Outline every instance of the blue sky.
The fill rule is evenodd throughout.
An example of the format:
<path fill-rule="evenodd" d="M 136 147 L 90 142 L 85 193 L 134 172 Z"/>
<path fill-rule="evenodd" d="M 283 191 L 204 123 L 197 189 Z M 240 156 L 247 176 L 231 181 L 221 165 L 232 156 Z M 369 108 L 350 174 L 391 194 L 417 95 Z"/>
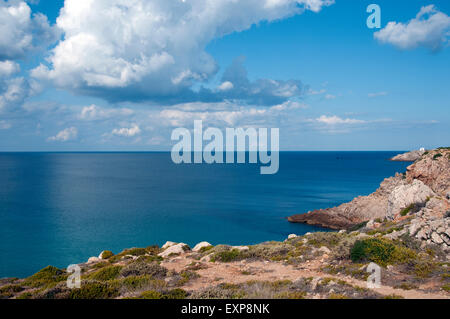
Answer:
<path fill-rule="evenodd" d="M 448 111 L 450 106 L 450 50 L 448 41 L 450 32 L 450 2 L 443 0 L 428 1 L 276 0 L 243 0 L 237 3 L 219 0 L 211 7 L 205 6 L 206 0 L 166 1 L 135 0 L 131 8 L 129 2 L 120 0 L 76 1 L 0 1 L 0 79 L 0 151 L 140 151 L 169 150 L 173 144 L 170 140 L 171 131 L 178 126 L 192 128 L 194 119 L 203 119 L 206 125 L 218 127 L 279 127 L 282 150 L 404 150 L 425 147 L 447 146 L 450 136 Z M 381 7 L 381 29 L 368 29 L 366 8 L 373 2 Z"/>

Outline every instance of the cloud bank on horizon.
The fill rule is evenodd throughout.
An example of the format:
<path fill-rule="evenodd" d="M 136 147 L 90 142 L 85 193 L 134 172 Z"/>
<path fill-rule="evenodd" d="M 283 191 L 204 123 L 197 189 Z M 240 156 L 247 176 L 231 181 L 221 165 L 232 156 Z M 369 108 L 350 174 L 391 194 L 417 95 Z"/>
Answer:
<path fill-rule="evenodd" d="M 301 69 L 293 76 L 286 76 L 279 72 L 267 72 L 268 76 L 255 76 L 245 68 L 246 57 L 234 47 L 235 53 L 231 63 L 225 69 L 207 47 L 213 43 L 222 41 L 232 35 L 247 35 L 261 25 L 266 26 L 292 23 L 293 19 L 320 19 L 322 14 L 331 14 L 339 8 L 339 1 L 331 0 L 184 0 L 65 0 L 54 23 L 35 9 L 36 1 L 0 0 L 0 135 L 8 137 L 0 143 L 0 150 L 17 148 L 36 142 L 38 149 L 66 144 L 73 148 L 94 147 L 127 147 L 131 143 L 145 149 L 149 146 L 167 145 L 172 127 L 191 125 L 196 118 L 214 126 L 276 126 L 294 134 L 340 134 L 382 125 L 392 122 L 379 113 L 376 119 L 364 118 L 366 113 L 327 107 L 341 104 L 345 109 L 346 97 L 351 94 L 324 84 L 319 88 L 311 88 Z M 433 5 L 423 6 L 416 17 L 406 22 L 390 22 L 382 29 L 374 33 L 375 42 L 392 45 L 403 50 L 413 50 L 421 47 L 437 52 L 447 48 L 450 29 L 450 18 Z M 374 88 L 361 94 L 373 101 L 382 101 L 394 96 L 389 87 Z M 267 42 L 266 48 L 275 58 L 278 47 Z M 327 82 L 327 67 L 317 71 L 323 74 L 322 82 Z M 315 34 L 317 27 L 305 31 Z M 287 26 L 285 32 L 294 32 Z M 440 123 L 430 119 L 427 123 Z"/>

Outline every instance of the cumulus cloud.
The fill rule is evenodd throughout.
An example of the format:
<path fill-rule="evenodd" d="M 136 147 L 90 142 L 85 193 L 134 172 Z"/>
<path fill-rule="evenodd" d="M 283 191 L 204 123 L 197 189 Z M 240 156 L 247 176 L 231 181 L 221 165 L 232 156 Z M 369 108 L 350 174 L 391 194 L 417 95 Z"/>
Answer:
<path fill-rule="evenodd" d="M 22 77 L 2 78 L 0 76 L 0 113 L 11 111 L 15 109 L 23 103 L 34 91 L 33 87 L 28 80 Z"/>
<path fill-rule="evenodd" d="M 379 31 L 374 33 L 374 37 L 382 43 L 389 43 L 400 49 L 414 49 L 420 47 L 425 47 L 435 52 L 441 49 L 448 44 L 448 38 L 450 34 L 450 17 L 446 14 L 437 10 L 434 5 L 429 5 L 421 8 L 415 18 L 406 23 L 396 22 L 389 22 L 386 27 Z"/>
<path fill-rule="evenodd" d="M 59 34 L 58 30 L 50 25 L 46 16 L 40 13 L 32 14 L 31 9 L 25 1 L 11 0 L 10 1 L 0 0 L 0 60 L 14 60 L 22 58 L 29 52 L 47 46 L 58 39 Z"/>
<path fill-rule="evenodd" d="M 67 128 L 61 131 L 56 135 L 48 138 L 48 141 L 52 141 L 65 142 L 69 141 L 74 140 L 76 139 L 78 135 L 78 131 L 76 127 L 69 127 L 71 128 Z"/>
<path fill-rule="evenodd" d="M 207 99 L 214 100 L 214 92 L 205 88 L 195 93 L 191 88 L 193 84 L 209 80 L 215 75 L 218 69 L 215 61 L 205 50 L 206 45 L 212 40 L 231 33 L 245 30 L 262 21 L 271 21 L 299 14 L 306 10 L 317 12 L 334 2 L 330 0 L 243 0 L 239 1 L 219 0 L 191 0 L 187 1 L 171 0 L 135 0 L 131 1 L 117 0 L 100 0 L 92 1 L 66 0 L 56 25 L 64 32 L 65 38 L 53 49 L 48 65 L 42 64 L 32 72 L 35 77 L 52 81 L 57 85 L 83 93 L 102 97 L 112 101 L 125 100 L 153 100 L 157 102 L 173 103 Z M 296 83 L 273 83 L 269 80 L 262 80 L 255 89 L 260 91 L 260 97 L 271 90 L 281 98 L 296 93 Z M 236 89 L 238 83 L 227 81 L 233 84 L 234 91 L 229 83 L 225 84 L 219 92 L 234 92 L 234 96 L 238 95 Z"/>
<path fill-rule="evenodd" d="M 141 133 L 141 129 L 140 128 L 137 124 L 133 124 L 130 128 L 123 128 L 115 129 L 112 131 L 112 135 L 120 136 L 125 137 L 133 137 L 140 134 Z"/>
<path fill-rule="evenodd" d="M 0 79 L 6 77 L 10 76 L 20 71 L 20 66 L 16 63 L 12 61 L 7 61 L 0 61 Z"/>

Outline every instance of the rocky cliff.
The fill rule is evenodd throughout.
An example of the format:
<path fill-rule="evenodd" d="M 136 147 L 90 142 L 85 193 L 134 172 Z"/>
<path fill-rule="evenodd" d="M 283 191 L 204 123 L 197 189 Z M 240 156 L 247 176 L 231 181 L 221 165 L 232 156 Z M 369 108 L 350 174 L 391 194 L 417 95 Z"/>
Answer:
<path fill-rule="evenodd" d="M 373 226 L 375 220 L 390 220 L 396 222 L 409 216 L 412 221 L 412 232 L 423 240 L 429 241 L 448 246 L 450 242 L 450 235 L 448 228 L 450 205 L 450 148 L 441 148 L 426 152 L 410 166 L 405 174 L 398 174 L 394 177 L 388 178 L 381 183 L 380 188 L 370 195 L 359 197 L 348 203 L 332 208 L 317 210 L 303 214 L 291 216 L 288 220 L 294 223 L 305 223 L 335 229 L 349 229 L 361 223 L 369 222 Z M 419 229 L 425 230 L 419 234 Z"/>
<path fill-rule="evenodd" d="M 397 155 L 390 159 L 392 161 L 393 161 L 413 162 L 419 159 L 426 151 L 422 149 L 423 150 L 417 150 L 401 154 Z"/>

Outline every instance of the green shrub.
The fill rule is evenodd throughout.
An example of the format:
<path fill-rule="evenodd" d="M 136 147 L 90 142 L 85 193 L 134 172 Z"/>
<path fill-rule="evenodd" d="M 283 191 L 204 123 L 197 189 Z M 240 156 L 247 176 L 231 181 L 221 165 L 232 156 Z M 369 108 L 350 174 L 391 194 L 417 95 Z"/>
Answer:
<path fill-rule="evenodd" d="M 195 279 L 200 277 L 198 274 L 192 271 L 187 271 L 185 270 L 180 273 L 181 280 L 178 280 L 177 285 L 181 286 L 189 282 L 190 280 Z"/>
<path fill-rule="evenodd" d="M 436 160 L 444 155 L 440 154 L 442 153 L 437 153 L 439 154 L 435 154 L 433 157 L 433 160 Z"/>
<path fill-rule="evenodd" d="M 103 268 L 96 272 L 87 276 L 90 279 L 102 281 L 114 280 L 113 279 L 117 278 L 122 268 L 122 266 L 109 266 Z"/>
<path fill-rule="evenodd" d="M 65 272 L 57 268 L 52 266 L 48 266 L 37 273 L 26 279 L 24 283 L 26 286 L 39 287 L 53 285 L 59 282 L 67 280 L 68 276 Z"/>
<path fill-rule="evenodd" d="M 90 282 L 82 284 L 81 288 L 71 290 L 69 297 L 69 299 L 106 299 L 113 298 L 118 296 L 118 290 L 114 287 L 106 283 L 94 282 Z"/>
<path fill-rule="evenodd" d="M 241 252 L 240 250 L 236 249 L 232 249 L 232 250 L 218 252 L 213 255 L 211 259 L 212 262 L 218 261 L 223 262 L 231 262 L 242 259 Z"/>
<path fill-rule="evenodd" d="M 335 232 L 319 232 L 317 233 L 313 233 L 308 236 L 307 235 L 308 243 L 308 244 L 318 248 L 325 246 L 329 248 L 332 248 L 336 246 L 340 242 L 343 237 L 342 235 Z"/>
<path fill-rule="evenodd" d="M 110 251 L 103 251 L 101 255 L 101 258 L 104 259 L 108 259 L 112 257 L 113 256 L 115 255 Z"/>
<path fill-rule="evenodd" d="M 350 256 L 353 262 L 365 262 L 369 261 L 385 267 L 387 264 L 404 263 L 417 258 L 416 253 L 410 249 L 396 245 L 390 240 L 379 238 L 370 238 L 368 239 L 356 241 L 351 251 Z"/>
<path fill-rule="evenodd" d="M 411 205 L 402 210 L 400 213 L 401 216 L 405 216 L 409 214 L 412 210 L 414 208 L 415 204 L 411 204 Z"/>

